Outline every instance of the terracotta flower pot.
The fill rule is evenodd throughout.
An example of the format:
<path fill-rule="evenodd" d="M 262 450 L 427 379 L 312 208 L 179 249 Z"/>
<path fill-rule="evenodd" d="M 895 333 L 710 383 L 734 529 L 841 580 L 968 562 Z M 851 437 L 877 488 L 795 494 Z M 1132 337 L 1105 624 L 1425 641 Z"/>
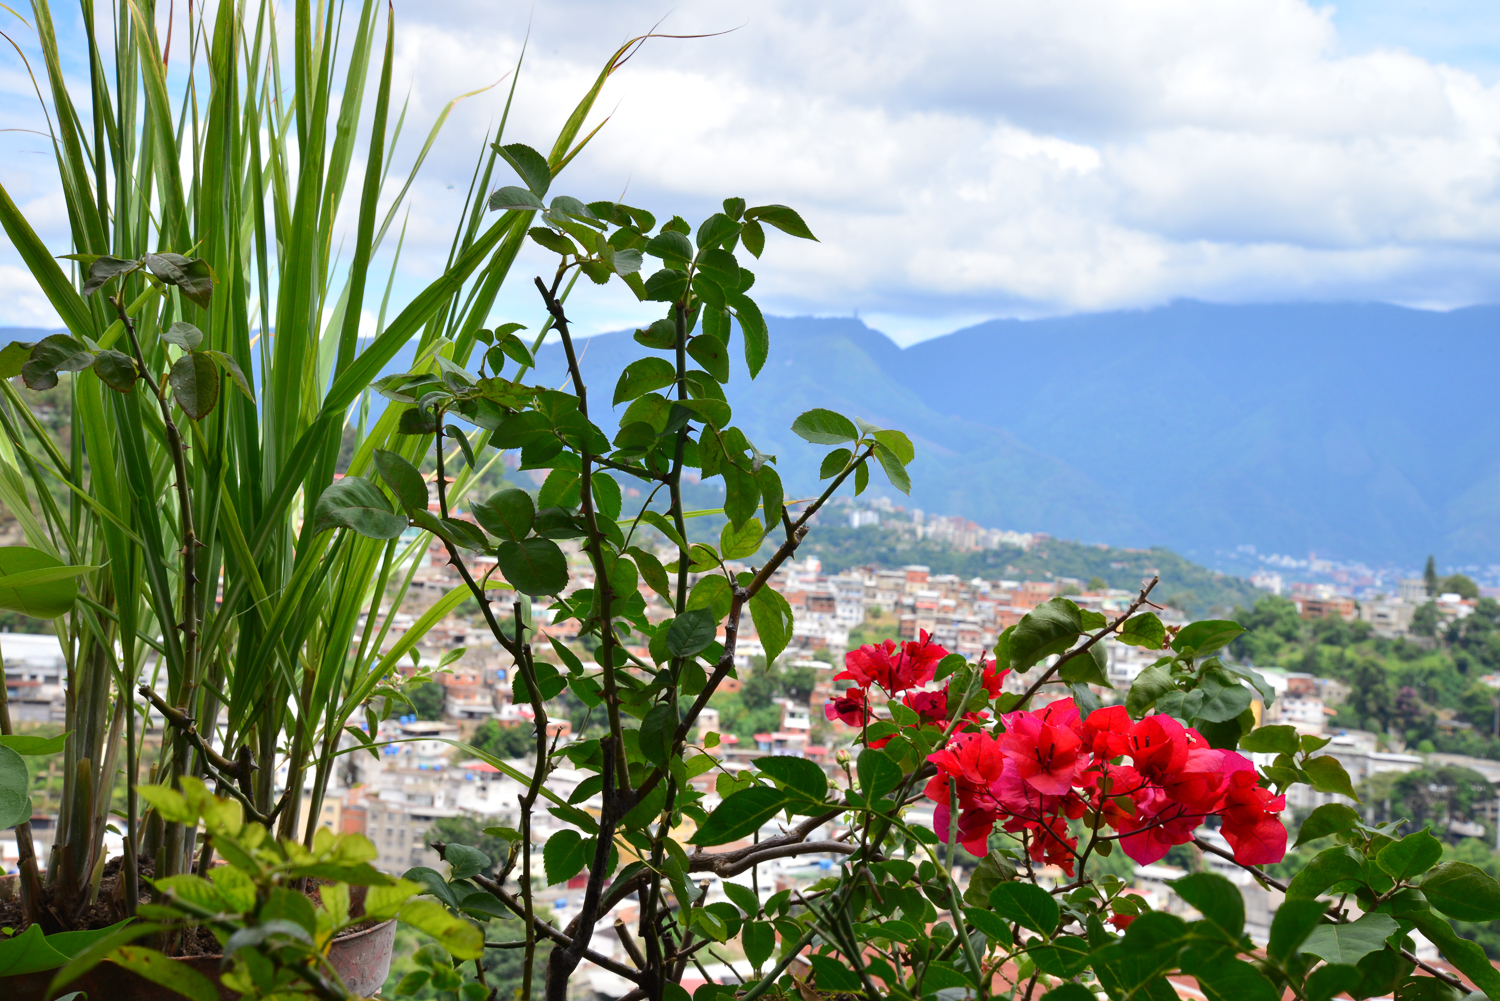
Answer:
<path fill-rule="evenodd" d="M 352 993 L 363 997 L 373 995 L 384 985 L 391 963 L 396 923 L 393 919 L 335 939 L 329 951 L 329 961 Z M 111 963 L 102 963 L 63 989 L 62 993 L 85 991 L 90 1001 L 180 1001 L 181 996 Z M 56 971 L 50 970 L 0 979 L 0 995 L 8 1001 L 41 1001 Z M 222 956 L 199 956 L 183 960 L 217 984 Z M 241 996 L 220 985 L 219 994 L 224 1001 L 233 1001 Z"/>

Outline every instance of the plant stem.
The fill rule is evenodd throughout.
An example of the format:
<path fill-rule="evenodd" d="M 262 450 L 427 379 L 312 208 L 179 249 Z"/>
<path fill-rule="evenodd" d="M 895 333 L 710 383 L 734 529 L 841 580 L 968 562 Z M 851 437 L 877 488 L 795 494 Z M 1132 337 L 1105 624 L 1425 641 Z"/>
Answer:
<path fill-rule="evenodd" d="M 185 715 L 190 712 L 197 685 L 198 625 L 196 562 L 199 543 L 194 530 L 193 509 L 186 460 L 186 448 L 162 388 L 153 377 L 145 359 L 133 320 L 126 313 L 122 293 L 111 300 L 125 332 L 141 376 L 156 399 L 163 422 L 170 456 L 173 466 L 182 544 L 181 552 L 183 621 L 177 626 L 183 632 L 183 665 L 176 700 L 178 710 Z M 162 857 L 157 860 L 157 876 L 162 877 L 180 873 L 183 860 L 181 856 L 184 834 L 182 824 L 174 823 L 166 827 Z M 188 741 L 174 737 L 175 748 L 171 776 L 173 786 L 188 769 Z"/>

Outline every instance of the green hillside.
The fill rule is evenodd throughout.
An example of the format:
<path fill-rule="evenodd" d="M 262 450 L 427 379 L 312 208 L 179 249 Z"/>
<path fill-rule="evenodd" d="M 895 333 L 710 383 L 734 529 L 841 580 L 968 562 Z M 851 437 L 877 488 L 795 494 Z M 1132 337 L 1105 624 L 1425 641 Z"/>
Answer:
<path fill-rule="evenodd" d="M 1226 614 L 1237 606 L 1252 607 L 1260 594 L 1242 578 L 1222 574 L 1189 561 L 1166 548 L 1126 549 L 1053 539 L 1038 543 L 1029 552 L 1013 546 L 967 553 L 935 540 L 914 541 L 897 529 L 816 524 L 798 554 L 816 556 L 822 561 L 825 572 L 834 573 L 850 567 L 872 565 L 888 569 L 914 563 L 928 566 L 932 572 L 990 579 L 1046 580 L 1061 577 L 1075 578 L 1085 583 L 1097 577 L 1113 588 L 1135 589 L 1155 571 L 1162 578 L 1152 596 L 1161 603 L 1177 606 L 1195 615 Z"/>

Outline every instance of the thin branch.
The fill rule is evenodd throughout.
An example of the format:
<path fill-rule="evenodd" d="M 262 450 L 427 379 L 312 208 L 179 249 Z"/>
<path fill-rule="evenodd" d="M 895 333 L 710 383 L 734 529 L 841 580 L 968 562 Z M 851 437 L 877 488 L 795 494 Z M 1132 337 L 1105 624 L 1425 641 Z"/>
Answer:
<path fill-rule="evenodd" d="M 1021 708 L 1029 704 L 1030 699 L 1070 660 L 1085 653 L 1105 637 L 1116 630 L 1145 604 L 1150 593 L 1159 582 L 1159 576 L 1155 575 L 1143 585 L 1138 596 L 1124 612 L 1108 625 L 1079 646 L 1070 650 L 1058 658 L 1026 691 L 1014 707 Z"/>

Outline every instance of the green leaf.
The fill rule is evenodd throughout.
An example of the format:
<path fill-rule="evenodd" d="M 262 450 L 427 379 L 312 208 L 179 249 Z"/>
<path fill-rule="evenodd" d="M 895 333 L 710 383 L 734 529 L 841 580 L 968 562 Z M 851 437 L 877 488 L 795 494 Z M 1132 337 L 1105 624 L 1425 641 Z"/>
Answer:
<path fill-rule="evenodd" d="M 1066 598 L 1056 597 L 1038 606 L 1024 616 L 1010 635 L 1010 667 L 1015 671 L 1024 672 L 1048 656 L 1065 652 L 1077 641 L 1081 631 L 1081 620 L 1077 606 Z"/>
<path fill-rule="evenodd" d="M 1303 953 L 1314 955 L 1332 964 L 1355 965 L 1365 956 L 1385 947 L 1385 940 L 1398 931 L 1397 921 L 1388 915 L 1380 913 L 1370 913 L 1349 924 L 1322 924 L 1313 929 L 1301 947 Z"/>
<path fill-rule="evenodd" d="M 772 662 L 787 646 L 792 638 L 794 619 L 790 605 L 785 597 L 770 587 L 763 587 L 748 600 L 752 621 L 764 649 L 768 664 Z"/>
<path fill-rule="evenodd" d="M 407 902 L 402 908 L 399 915 L 401 921 L 434 938 L 456 959 L 470 960 L 479 958 L 483 951 L 483 934 L 476 925 L 453 914 L 441 904 L 431 900 L 415 899 Z"/>
<path fill-rule="evenodd" d="M 119 392 L 128 394 L 132 391 L 139 375 L 135 362 L 130 356 L 115 350 L 103 350 L 94 358 L 93 369 L 96 375 L 109 386 Z"/>
<path fill-rule="evenodd" d="M 1224 672 L 1211 667 L 1203 672 L 1197 689 L 1190 693 L 1184 703 L 1184 711 L 1189 713 L 1193 719 L 1217 723 L 1221 723 L 1236 719 L 1250 707 L 1253 697 L 1252 690 Z"/>
<path fill-rule="evenodd" d="M 828 479 L 837 475 L 845 469 L 852 458 L 853 453 L 848 448 L 841 448 L 828 453 L 821 462 L 819 473 L 820 479 Z"/>
<path fill-rule="evenodd" d="M 996 850 L 981 859 L 972 874 L 963 895 L 964 902 L 976 908 L 988 905 L 990 893 L 1001 883 L 1016 878 L 1016 870 L 1012 861 Z"/>
<path fill-rule="evenodd" d="M 652 356 L 633 361 L 622 371 L 614 392 L 613 405 L 633 400 L 647 393 L 673 384 L 677 378 L 672 363 L 663 358 Z"/>
<path fill-rule="evenodd" d="M 181 293 L 200 308 L 208 309 L 211 303 L 213 282 L 211 270 L 207 262 L 200 258 L 190 258 L 174 253 L 146 254 L 141 261 L 157 278 L 170 285 L 178 287 Z"/>
<path fill-rule="evenodd" d="M 493 495 L 486 501 L 472 506 L 471 511 L 476 520 L 486 531 L 500 539 L 520 543 L 531 531 L 536 519 L 536 509 L 534 501 L 526 491 L 516 488 L 509 488 Z"/>
<path fill-rule="evenodd" d="M 1246 630 L 1236 622 L 1224 620 L 1204 620 L 1189 624 L 1181 629 L 1171 643 L 1172 649 L 1180 653 L 1190 649 L 1194 651 L 1194 656 L 1203 656 L 1226 645 Z"/>
<path fill-rule="evenodd" d="M 683 234 L 665 229 L 649 241 L 644 249 L 644 253 L 664 260 L 685 263 L 692 261 L 694 254 L 692 242 Z"/>
<path fill-rule="evenodd" d="M 642 722 L 639 732 L 639 747 L 648 762 L 662 769 L 666 769 L 675 743 L 675 732 L 679 722 L 676 704 L 669 702 L 655 704 L 647 713 Z"/>
<path fill-rule="evenodd" d="M 1244 903 L 1238 888 L 1224 876 L 1206 871 L 1192 874 L 1169 883 L 1178 896 L 1198 910 L 1206 920 L 1226 933 L 1232 941 L 1237 941 L 1243 930 L 1245 918 Z"/>
<path fill-rule="evenodd" d="M 1500 997 L 1500 972 L 1495 969 L 1481 947 L 1475 943 L 1456 934 L 1451 925 L 1436 914 L 1426 912 L 1412 915 L 1411 919 L 1424 936 L 1436 946 L 1445 958 L 1462 972 L 1489 998 Z"/>
<path fill-rule="evenodd" d="M 450 881 L 467 879 L 488 869 L 492 863 L 491 858 L 481 850 L 467 845 L 448 843 L 443 856 L 450 866 Z"/>
<path fill-rule="evenodd" d="M 1060 912 L 1053 896 L 1034 884 L 1025 882 L 1007 882 L 995 887 L 990 896 L 990 906 L 1001 916 L 1050 938 L 1057 928 Z"/>
<path fill-rule="evenodd" d="M 706 574 L 690 590 L 686 608 L 690 610 L 695 609 L 708 609 L 716 621 L 722 621 L 728 616 L 732 602 L 732 595 L 730 585 L 726 578 L 718 574 Z"/>
<path fill-rule="evenodd" d="M 812 955 L 808 959 L 813 968 L 815 985 L 820 992 L 836 992 L 842 994 L 852 994 L 861 990 L 861 983 L 854 971 L 843 961 L 830 956 Z"/>
<path fill-rule="evenodd" d="M 776 943 L 776 932 L 774 927 L 769 921 L 748 921 L 741 930 L 741 944 L 746 957 L 754 970 L 761 970 L 774 951 Z"/>
<path fill-rule="evenodd" d="M 1128 713 L 1136 719 L 1142 718 L 1155 704 L 1158 699 L 1167 693 L 1177 691 L 1175 684 L 1167 670 L 1153 665 L 1144 669 L 1133 682 L 1127 694 L 1126 705 Z"/>
<path fill-rule="evenodd" d="M 106 959 L 141 977 L 195 1001 L 218 1001 L 220 995 L 214 983 L 187 963 L 172 959 L 160 952 L 143 946 L 123 945 L 110 954 Z"/>
<path fill-rule="evenodd" d="M 692 837 L 692 843 L 707 847 L 733 842 L 751 835 L 783 809 L 790 799 L 784 791 L 765 786 L 753 786 L 735 793 L 724 799 Z"/>
<path fill-rule="evenodd" d="M 803 439 L 816 444 L 836 444 L 857 440 L 860 434 L 852 421 L 830 410 L 820 408 L 816 408 L 803 413 L 792 423 L 791 430 Z"/>
<path fill-rule="evenodd" d="M 1336 883 L 1359 876 L 1364 868 L 1363 858 L 1344 845 L 1322 851 L 1292 878 L 1287 891 L 1288 898 L 1310 898 L 1319 896 Z"/>
<path fill-rule="evenodd" d="M 754 555 L 759 550 L 764 532 L 761 522 L 756 518 L 751 518 L 737 529 L 728 523 L 721 529 L 720 548 L 722 557 L 727 560 L 740 559 Z"/>
<path fill-rule="evenodd" d="M 700 251 L 697 257 L 698 271 L 720 285 L 732 289 L 738 285 L 740 269 L 738 263 L 731 252 L 720 247 L 710 247 Z"/>
<path fill-rule="evenodd" d="M 208 350 L 201 353 L 208 356 L 224 369 L 239 390 L 250 402 L 254 403 L 255 399 L 252 387 L 240 366 L 230 355 L 218 350 Z"/>
<path fill-rule="evenodd" d="M 915 454 L 914 448 L 908 437 L 903 432 L 892 430 L 879 430 L 872 433 L 875 440 L 890 451 L 897 460 L 904 466 L 909 464 L 914 460 Z"/>
<path fill-rule="evenodd" d="M 22 368 L 29 358 L 36 342 L 10 341 L 0 352 L 0 378 L 11 379 L 21 374 Z"/>
<path fill-rule="evenodd" d="M 1311 931 L 1322 922 L 1327 905 L 1315 899 L 1288 897 L 1279 907 L 1272 921 L 1267 953 L 1275 961 L 1283 963 L 1296 952 Z"/>
<path fill-rule="evenodd" d="M 1298 734 L 1294 727 L 1287 725 L 1270 725 L 1259 727 L 1245 735 L 1240 742 L 1240 750 L 1254 752 L 1296 754 L 1299 749 Z"/>
<path fill-rule="evenodd" d="M 715 641 L 718 621 L 708 609 L 699 608 L 687 611 L 674 619 L 668 629 L 666 639 L 667 648 L 674 657 L 691 657 L 702 651 Z"/>
<path fill-rule="evenodd" d="M 1342 803 L 1327 803 L 1315 809 L 1302 823 L 1294 848 L 1308 842 L 1351 829 L 1361 822 L 1360 816 L 1352 807 Z M 1249 748 L 1254 751 L 1260 748 Z M 1257 731 L 1247 736 L 1253 736 Z"/>
<path fill-rule="evenodd" d="M 1441 860 L 1443 855 L 1443 844 L 1425 829 L 1407 836 L 1382 848 L 1377 855 L 1377 865 L 1397 881 L 1409 880 L 1429 870 Z"/>
<path fill-rule="evenodd" d="M 316 913 L 311 902 L 301 891 L 283 887 L 273 887 L 259 910 L 257 917 L 261 923 L 278 920 L 287 921 L 304 928 L 309 935 L 316 933 L 317 927 Z"/>
<path fill-rule="evenodd" d="M 401 507 L 407 510 L 427 510 L 429 503 L 428 487 L 421 473 L 407 460 L 397 453 L 376 447 L 373 451 L 373 462 L 380 476 L 391 489 Z"/>
<path fill-rule="evenodd" d="M 160 336 L 162 340 L 174 345 L 187 352 L 196 351 L 205 338 L 202 332 L 197 326 L 190 323 L 179 321 L 174 323 L 165 331 Z"/>
<path fill-rule="evenodd" d="M 1194 970 L 1199 985 L 1210 1001 L 1280 1001 L 1281 994 L 1263 974 L 1252 965 L 1242 960 L 1232 958 L 1209 963 Z"/>
<path fill-rule="evenodd" d="M 868 748 L 860 752 L 856 760 L 856 772 L 860 790 L 867 802 L 873 804 L 896 788 L 902 777 L 901 769 L 880 749 Z"/>
<path fill-rule="evenodd" d="M 25 931 L 8 938 L 0 939 L 0 977 L 9 977 L 59 968 L 68 963 L 71 953 L 58 948 L 54 939 L 59 936 L 44 936 L 40 924 L 31 924 Z"/>
<path fill-rule="evenodd" d="M 670 579 L 662 565 L 655 555 L 636 546 L 630 546 L 625 552 L 634 559 L 642 579 L 664 600 L 670 602 L 674 600 Z"/>
<path fill-rule="evenodd" d="M 1084 654 L 1075 657 L 1063 664 L 1059 671 L 1058 676 L 1062 681 L 1071 684 L 1091 684 L 1107 687 L 1111 687 L 1107 677 L 1107 652 L 1103 643 L 1097 643 Z"/>
<path fill-rule="evenodd" d="M 748 887 L 725 880 L 721 884 L 721 888 L 734 904 L 749 918 L 754 918 L 761 912 L 759 897 Z"/>
<path fill-rule="evenodd" d="M 1321 756 L 1306 761 L 1303 766 L 1313 788 L 1319 792 L 1339 793 L 1349 797 L 1356 802 L 1361 802 L 1353 789 L 1351 780 L 1343 766 L 1336 758 L 1329 756 Z"/>
<path fill-rule="evenodd" d="M 534 596 L 558 594 L 566 588 L 569 580 L 566 557 L 556 543 L 549 539 L 531 538 L 521 542 L 507 541 L 500 545 L 496 554 L 498 566 L 504 578 L 522 593 Z"/>
<path fill-rule="evenodd" d="M 1308 976 L 1302 993 L 1306 1001 L 1326 1001 L 1340 994 L 1355 990 L 1363 979 L 1364 975 L 1357 966 L 1345 964 L 1323 965 Z"/>
<path fill-rule="evenodd" d="M 347 528 L 367 538 L 384 539 L 395 539 L 408 527 L 407 519 L 393 513 L 388 500 L 376 485 L 363 478 L 347 476 L 334 482 L 320 495 L 314 510 L 314 533 L 340 527 Z"/>
<path fill-rule="evenodd" d="M 776 780 L 790 791 L 802 794 L 818 802 L 822 802 L 828 794 L 828 783 L 826 773 L 815 763 L 806 759 L 780 755 L 773 755 L 756 759 L 755 764 L 758 770 Z"/>
<path fill-rule="evenodd" d="M 1096 1001 L 1096 997 L 1093 992 L 1081 984 L 1070 982 L 1065 982 L 1054 988 L 1042 996 L 1042 1001 Z"/>
<path fill-rule="evenodd" d="M 762 369 L 769 354 L 769 336 L 767 324 L 757 304 L 741 292 L 730 292 L 726 297 L 729 304 L 733 307 L 743 335 L 745 360 L 752 379 L 756 377 Z"/>
<path fill-rule="evenodd" d="M 176 402 L 189 417 L 195 420 L 201 420 L 209 415 L 217 404 L 219 393 L 219 372 L 212 359 L 201 353 L 191 353 L 180 356 L 169 371 L 168 380 Z"/>
<path fill-rule="evenodd" d="M 525 183 L 528 189 L 539 198 L 546 195 L 552 178 L 546 158 L 530 147 L 520 143 L 513 143 L 495 147 L 496 151 L 517 173 Z"/>
<path fill-rule="evenodd" d="M 759 258 L 763 252 L 765 237 L 764 231 L 758 222 L 748 219 L 742 223 L 740 236 L 742 244 L 754 257 Z"/>
<path fill-rule="evenodd" d="M 1159 651 L 1162 647 L 1166 636 L 1165 628 L 1160 619 L 1153 613 L 1147 612 L 1132 617 L 1122 625 L 1117 634 L 1119 641 L 1126 644 Z"/>
<path fill-rule="evenodd" d="M 798 213 L 789 207 L 781 204 L 770 204 L 746 209 L 745 216 L 746 220 L 756 220 L 773 226 L 792 236 L 813 241 L 817 240 Z"/>
<path fill-rule="evenodd" d="M 65 748 L 70 731 L 50 738 L 26 735 L 8 735 L 0 736 L 0 744 L 13 750 L 22 755 L 48 755 L 62 752 Z"/>
<path fill-rule="evenodd" d="M 546 249 L 562 255 L 585 256 L 573 242 L 567 236 L 546 227 L 534 227 L 527 232 L 534 242 Z"/>
<path fill-rule="evenodd" d="M 911 481 L 909 475 L 895 453 L 884 445 L 877 443 L 874 452 L 874 456 L 879 462 L 891 485 L 906 494 L 910 494 Z"/>
<path fill-rule="evenodd" d="M 727 346 L 716 338 L 706 335 L 699 335 L 690 339 L 687 345 L 687 354 L 703 366 L 704 370 L 720 383 L 727 383 L 729 379 L 729 358 Z"/>
<path fill-rule="evenodd" d="M 545 207 L 541 199 L 527 189 L 514 186 L 504 186 L 493 193 L 488 200 L 488 206 L 491 211 L 534 211 L 541 210 Z"/>
<path fill-rule="evenodd" d="M 81 294 L 86 297 L 99 289 L 110 279 L 122 273 L 135 269 L 138 265 L 137 261 L 120 259 L 107 255 L 101 255 L 87 261 L 86 279 L 81 289 Z M 68 259 L 83 261 L 87 255 L 63 255 Z"/>
<path fill-rule="evenodd" d="M 67 334 L 54 334 L 46 337 L 35 344 L 30 353 L 29 360 L 22 365 L 21 374 L 26 385 L 33 390 L 51 389 L 57 385 L 57 373 L 61 371 L 82 371 L 94 363 L 94 354 L 80 341 Z"/>
<path fill-rule="evenodd" d="M 1452 861 L 1438 864 L 1419 886 L 1432 907 L 1454 919 L 1467 922 L 1485 922 L 1500 919 L 1500 884 L 1481 869 L 1464 862 Z"/>
<path fill-rule="evenodd" d="M 68 566 L 45 552 L 25 546 L 0 546 L 0 607 L 36 618 L 52 619 L 72 611 L 78 596 L 76 577 L 98 568 L 89 566 Z"/>
<path fill-rule="evenodd" d="M 643 287 L 647 301 L 674 302 L 680 298 L 687 287 L 688 279 L 684 272 L 670 268 L 663 268 L 646 279 Z"/>

